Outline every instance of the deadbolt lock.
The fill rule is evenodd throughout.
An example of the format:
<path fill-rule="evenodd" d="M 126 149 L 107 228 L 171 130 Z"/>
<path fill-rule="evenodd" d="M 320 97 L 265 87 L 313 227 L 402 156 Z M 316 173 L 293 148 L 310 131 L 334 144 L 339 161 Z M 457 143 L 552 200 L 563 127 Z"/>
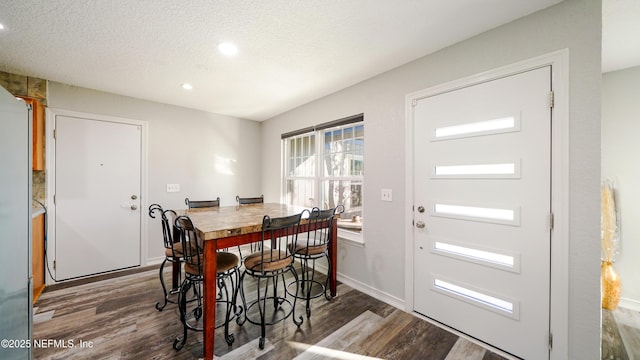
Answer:
<path fill-rule="evenodd" d="M 136 200 L 137 198 L 137 196 L 136 195 L 132 195 L 131 198 L 132 200 Z"/>
<path fill-rule="evenodd" d="M 423 206 L 418 206 L 418 212 L 423 213 L 424 213 L 425 209 Z"/>

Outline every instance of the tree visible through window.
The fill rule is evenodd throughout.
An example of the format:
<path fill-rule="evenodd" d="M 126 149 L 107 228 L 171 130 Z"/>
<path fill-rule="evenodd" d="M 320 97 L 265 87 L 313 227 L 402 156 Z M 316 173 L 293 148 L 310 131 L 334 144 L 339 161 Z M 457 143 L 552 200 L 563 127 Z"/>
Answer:
<path fill-rule="evenodd" d="M 342 204 L 345 210 L 338 224 L 342 237 L 345 231 L 354 234 L 361 234 L 364 221 L 362 196 L 364 173 L 364 123 L 362 114 L 296 132 L 283 135 L 283 145 L 284 175 L 283 180 L 285 199 L 287 203 L 306 207 L 333 208 Z"/>

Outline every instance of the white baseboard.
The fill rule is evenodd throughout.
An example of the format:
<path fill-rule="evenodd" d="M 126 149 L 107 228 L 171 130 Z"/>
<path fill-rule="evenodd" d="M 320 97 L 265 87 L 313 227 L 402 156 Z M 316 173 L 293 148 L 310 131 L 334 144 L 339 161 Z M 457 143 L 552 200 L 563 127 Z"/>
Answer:
<path fill-rule="evenodd" d="M 352 288 L 364 293 L 376 299 L 384 302 L 401 310 L 405 311 L 405 304 L 404 300 L 398 298 L 361 282 L 338 272 L 337 275 L 337 280 Z M 317 263 L 315 268 L 318 272 L 327 274 L 328 270 L 325 263 Z"/>
<path fill-rule="evenodd" d="M 354 289 L 364 293 L 378 300 L 382 301 L 403 311 L 405 311 L 405 301 L 394 296 L 384 292 L 377 289 L 345 275 L 338 272 L 337 276 L 337 280 L 349 286 Z"/>
<path fill-rule="evenodd" d="M 640 312 L 640 301 L 632 299 L 626 298 L 621 298 L 619 304 L 620 307 L 623 307 L 631 310 Z"/>
<path fill-rule="evenodd" d="M 161 264 L 162 262 L 165 258 L 164 256 L 159 256 L 161 257 L 147 258 L 146 262 L 147 263 L 142 265 L 152 265 Z"/>

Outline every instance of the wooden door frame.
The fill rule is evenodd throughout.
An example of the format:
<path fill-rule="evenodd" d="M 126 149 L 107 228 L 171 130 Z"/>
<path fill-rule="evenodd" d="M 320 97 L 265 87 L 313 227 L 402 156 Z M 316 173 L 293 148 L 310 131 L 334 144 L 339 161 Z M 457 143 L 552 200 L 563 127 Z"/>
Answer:
<path fill-rule="evenodd" d="M 568 359 L 569 291 L 569 135 L 569 49 L 564 49 L 460 79 L 437 85 L 405 95 L 405 104 L 405 225 L 405 310 L 428 320 L 427 318 L 416 313 L 414 307 L 414 253 L 413 209 L 414 189 L 414 105 L 421 99 L 509 76 L 545 66 L 552 65 L 552 76 L 551 81 L 554 94 L 554 105 L 551 111 L 552 117 L 551 132 L 551 208 L 555 218 L 551 235 L 550 324 L 550 332 L 553 337 L 553 345 L 550 351 L 550 359 Z M 499 349 L 491 349 L 499 353 Z"/>
<path fill-rule="evenodd" d="M 48 218 L 47 221 L 47 267 L 55 274 L 54 264 L 56 243 L 55 233 L 56 215 L 56 206 L 54 202 L 54 197 L 56 186 L 55 180 L 56 176 L 55 147 L 54 131 L 55 127 L 56 117 L 61 116 L 102 121 L 139 126 L 141 131 L 140 176 L 140 266 L 147 265 L 148 249 L 147 220 L 145 221 L 145 210 L 148 206 L 147 197 L 148 170 L 147 166 L 148 160 L 148 125 L 147 121 L 138 120 L 102 115 L 52 108 L 46 108 L 46 152 L 45 156 L 46 170 L 46 202 Z M 49 285 L 56 283 L 47 270 L 45 277 L 46 284 Z"/>

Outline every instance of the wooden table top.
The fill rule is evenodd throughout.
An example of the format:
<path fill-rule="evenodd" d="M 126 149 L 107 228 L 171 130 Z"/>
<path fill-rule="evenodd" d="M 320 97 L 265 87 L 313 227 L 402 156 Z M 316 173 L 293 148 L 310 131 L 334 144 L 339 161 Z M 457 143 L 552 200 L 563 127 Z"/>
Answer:
<path fill-rule="evenodd" d="M 218 239 L 233 236 L 257 232 L 262 231 L 262 223 L 264 215 L 268 215 L 272 218 L 293 215 L 302 212 L 305 208 L 297 206 L 275 203 L 265 203 L 263 204 L 253 204 L 229 206 L 225 206 L 213 208 L 200 208 L 183 210 L 177 214 L 182 215 L 188 215 L 192 220 L 198 232 L 201 239 L 206 240 Z"/>

